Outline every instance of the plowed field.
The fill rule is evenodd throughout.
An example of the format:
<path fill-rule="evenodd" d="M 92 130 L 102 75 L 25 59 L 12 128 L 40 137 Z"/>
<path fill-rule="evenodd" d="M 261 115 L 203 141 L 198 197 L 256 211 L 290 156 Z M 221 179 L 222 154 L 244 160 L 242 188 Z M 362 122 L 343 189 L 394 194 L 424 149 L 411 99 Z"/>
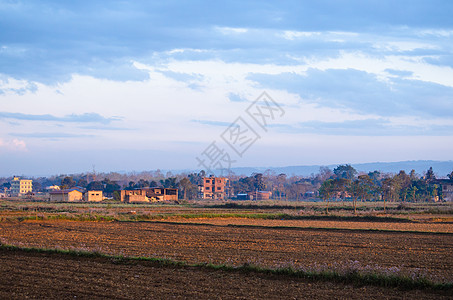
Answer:
<path fill-rule="evenodd" d="M 389 231 L 403 231 L 449 233 L 453 233 L 453 223 L 447 222 L 438 223 L 432 222 L 405 223 L 395 222 L 351 221 L 310 220 L 273 220 L 259 219 L 237 218 L 201 218 L 179 219 L 175 218 L 169 221 L 177 222 L 220 225 L 248 225 L 274 227 L 289 227 L 312 228 L 352 229 L 365 229 Z"/>
<path fill-rule="evenodd" d="M 113 264 L 109 259 L 99 258 L 72 257 L 67 255 L 34 253 L 0 250 L 0 299 L 167 299 L 365 299 L 450 299 L 446 292 L 421 291 L 417 290 L 406 291 L 397 289 L 368 286 L 356 287 L 331 282 L 313 282 L 280 276 L 205 270 L 197 268 L 181 268 L 157 266 L 146 262 L 140 262 L 129 264 Z"/>
<path fill-rule="evenodd" d="M 155 256 L 193 263 L 207 262 L 232 264 L 237 265 L 248 263 L 274 267 L 289 265 L 298 266 L 308 266 L 316 264 L 346 264 L 350 261 L 357 261 L 362 265 L 371 265 L 381 267 L 395 267 L 412 271 L 419 269 L 427 274 L 452 281 L 453 277 L 453 234 L 447 234 L 367 231 L 363 230 L 349 230 L 294 228 L 247 227 L 151 222 L 86 222 L 64 221 L 29 221 L 25 222 L 0 222 L 0 237 L 3 242 L 14 245 L 34 247 L 96 250 L 103 253 L 136 256 Z"/>

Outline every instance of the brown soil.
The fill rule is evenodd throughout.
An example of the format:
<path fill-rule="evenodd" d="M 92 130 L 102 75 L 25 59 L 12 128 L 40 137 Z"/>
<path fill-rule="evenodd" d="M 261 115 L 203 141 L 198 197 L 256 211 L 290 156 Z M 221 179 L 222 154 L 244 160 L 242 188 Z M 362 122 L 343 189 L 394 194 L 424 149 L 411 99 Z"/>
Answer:
<path fill-rule="evenodd" d="M 86 222 L 64 221 L 31 221 L 27 222 L 0 222 L 0 239 L 5 243 L 22 246 L 45 248 L 54 248 L 95 250 L 103 253 L 136 256 L 151 256 L 167 258 L 194 263 L 206 262 L 236 264 L 250 263 L 273 267 L 292 265 L 299 266 L 346 264 L 350 261 L 357 261 L 361 264 L 382 267 L 397 267 L 409 271 L 420 269 L 427 274 L 451 281 L 453 277 L 453 234 L 412 233 L 402 232 L 379 232 L 355 230 L 313 229 L 220 226 L 150 222 Z"/>
<path fill-rule="evenodd" d="M 125 264 L 116 264 L 105 258 L 87 258 L 56 254 L 31 253 L 19 251 L 0 250 L 0 299 L 145 299 L 251 299 L 382 299 L 449 299 L 451 295 L 444 292 L 422 291 L 417 290 L 405 291 L 397 289 L 368 286 L 356 287 L 338 283 L 322 282 L 315 282 L 285 277 L 250 273 L 228 272 L 186 267 L 165 267 L 147 262 L 136 262 Z"/>
<path fill-rule="evenodd" d="M 219 225 L 255 225 L 253 226 L 286 227 L 315 228 L 329 228 L 352 229 L 365 229 L 395 231 L 437 232 L 453 233 L 453 224 L 449 223 L 407 223 L 391 222 L 347 221 L 310 220 L 272 220 L 260 219 L 238 218 L 175 218 L 167 220 L 170 221 L 185 223 L 197 223 Z"/>

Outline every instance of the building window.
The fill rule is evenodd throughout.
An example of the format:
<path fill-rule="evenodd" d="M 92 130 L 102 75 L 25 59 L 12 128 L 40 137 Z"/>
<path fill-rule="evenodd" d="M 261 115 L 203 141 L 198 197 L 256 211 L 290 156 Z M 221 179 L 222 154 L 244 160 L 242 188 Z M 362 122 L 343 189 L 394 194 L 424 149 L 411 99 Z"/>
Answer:
<path fill-rule="evenodd" d="M 206 190 L 210 190 L 210 187 L 206 187 Z"/>
<path fill-rule="evenodd" d="M 217 187 L 217 190 L 221 190 L 221 187 Z"/>
<path fill-rule="evenodd" d="M 206 183 L 210 183 L 210 180 L 206 180 Z"/>

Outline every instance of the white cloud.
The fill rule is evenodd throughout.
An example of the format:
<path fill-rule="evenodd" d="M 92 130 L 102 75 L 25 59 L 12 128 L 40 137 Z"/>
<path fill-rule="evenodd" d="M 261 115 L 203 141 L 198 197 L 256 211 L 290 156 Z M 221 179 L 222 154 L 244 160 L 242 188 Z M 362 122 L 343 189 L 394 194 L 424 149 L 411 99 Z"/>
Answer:
<path fill-rule="evenodd" d="M 177 48 L 167 51 L 165 51 L 166 54 L 171 55 L 184 53 L 189 52 L 201 53 L 205 53 L 209 51 L 204 49 L 188 48 Z M 136 64 L 138 63 L 134 61 L 133 63 L 134 65 L 137 69 L 142 69 L 140 66 L 140 64 Z"/>
<path fill-rule="evenodd" d="M 247 33 L 249 30 L 246 28 L 227 27 L 226 27 L 215 27 L 215 29 L 225 35 L 236 34 L 240 34 Z"/>
<path fill-rule="evenodd" d="M 294 40 L 300 38 L 304 38 L 309 37 L 318 36 L 322 34 L 321 32 L 313 32 L 295 31 L 285 31 L 282 33 L 278 33 L 277 35 L 282 37 L 288 40 Z"/>
<path fill-rule="evenodd" d="M 418 35 L 423 37 L 430 36 L 440 37 L 445 38 L 452 37 L 453 35 L 453 30 L 443 30 L 435 29 L 432 29 L 428 30 L 421 30 L 416 32 L 417 34 Z"/>
<path fill-rule="evenodd" d="M 47 114 L 62 116 L 92 112 L 109 117 L 121 117 L 121 121 L 115 121 L 114 127 L 128 130 L 99 130 L 70 123 L 52 124 L 38 121 L 30 122 L 22 120 L 15 126 L 2 122 L 4 130 L 0 135 L 2 149 L 45 152 L 47 148 L 56 151 L 82 151 L 89 149 L 94 151 L 117 150 L 127 154 L 129 150 L 163 151 L 162 158 L 177 152 L 194 157 L 221 134 L 221 127 L 204 125 L 191 120 L 231 122 L 245 112 L 248 102 L 231 102 L 228 97 L 232 93 L 240 94 L 242 98 L 252 101 L 265 89 L 275 100 L 283 105 L 286 113 L 279 123 L 289 127 L 308 121 L 331 122 L 378 119 L 379 115 L 354 113 L 346 108 L 333 108 L 306 101 L 299 96 L 282 89 L 269 89 L 249 79 L 251 73 L 276 75 L 286 73 L 303 75 L 311 68 L 322 70 L 333 69 L 356 69 L 375 74 L 384 80 L 396 74 L 389 74 L 388 69 L 407 71 L 407 76 L 453 85 L 453 74 L 451 68 L 430 65 L 412 57 L 395 56 L 375 57 L 359 51 L 353 52 L 343 51 L 339 57 L 305 59 L 296 65 L 229 62 L 218 60 L 182 60 L 172 59 L 153 64 L 135 60 L 133 66 L 148 73 L 149 79 L 142 81 L 115 81 L 74 74 L 69 81 L 58 85 L 36 84 L 37 89 L 32 93 L 0 95 L 3 111 L 27 114 Z M 385 156 L 378 151 L 366 151 L 364 146 L 347 154 L 347 144 L 358 143 L 365 137 L 340 137 L 321 135 L 309 135 L 296 131 L 283 134 L 276 128 L 271 128 L 256 145 L 256 151 L 266 153 L 266 148 L 304 149 L 305 162 L 326 160 L 317 153 L 328 154 L 319 149 L 325 147 L 330 149 L 340 142 L 344 142 L 343 150 L 333 160 L 337 162 L 356 157 L 361 161 L 374 160 L 389 160 L 400 149 L 406 149 L 405 145 L 399 144 Z M 445 119 L 427 120 L 407 117 L 387 119 L 390 126 L 403 126 L 446 125 Z M 264 154 L 258 154 L 257 159 L 250 156 L 242 161 L 242 165 L 263 165 L 252 159 L 268 161 Z M 9 79 L 2 80 L 15 88 L 27 86 L 27 81 L 14 81 Z M 288 153 L 286 164 L 297 164 L 297 153 Z M 185 81 L 167 75 L 171 72 L 193 78 Z M 395 137 L 379 137 L 380 143 L 384 144 L 395 141 Z M 198 49 L 174 49 L 172 53 L 177 54 Z M 22 139 L 7 140 L 12 131 Z M 38 133 L 41 138 L 26 138 L 33 132 Z M 411 146 L 416 148 L 415 138 L 410 138 Z M 418 137 L 417 143 L 432 140 Z M 440 76 L 442 70 L 451 77 L 446 78 Z M 440 159 L 444 151 L 443 147 L 438 154 Z M 57 138 L 65 133 L 67 138 Z M 269 161 L 269 166 L 277 163 Z M 190 85 L 196 83 L 197 89 Z M 416 158 L 416 150 L 412 157 Z"/>
<path fill-rule="evenodd" d="M 10 152 L 15 152 L 17 151 L 22 152 L 27 151 L 27 146 L 25 142 L 25 141 L 17 139 L 8 140 L 4 140 L 0 138 L 0 151 L 3 150 Z"/>
<path fill-rule="evenodd" d="M 304 68 L 305 70 L 309 68 L 314 68 L 322 70 L 333 69 L 354 69 L 363 71 L 374 74 L 383 80 L 390 76 L 385 70 L 390 69 L 412 72 L 411 78 L 424 81 L 431 82 L 447 86 L 453 87 L 453 68 L 446 66 L 438 66 L 427 63 L 423 61 L 423 57 L 391 55 L 377 57 L 358 51 L 349 52 L 343 51 L 339 57 L 332 58 L 316 59 L 308 60 Z"/>
<path fill-rule="evenodd" d="M 410 51 L 418 49 L 428 49 L 432 50 L 441 48 L 437 45 L 429 44 L 429 43 L 410 41 L 385 41 L 383 42 L 375 43 L 374 46 L 377 49 L 388 51 L 401 52 Z"/>

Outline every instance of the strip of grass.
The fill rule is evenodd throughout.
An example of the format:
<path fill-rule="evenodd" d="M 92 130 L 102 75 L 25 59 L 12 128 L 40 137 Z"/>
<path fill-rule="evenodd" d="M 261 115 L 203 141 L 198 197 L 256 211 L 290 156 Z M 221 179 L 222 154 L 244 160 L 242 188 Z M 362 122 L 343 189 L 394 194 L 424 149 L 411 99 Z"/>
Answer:
<path fill-rule="evenodd" d="M 243 218 L 250 219 L 273 220 L 314 220 L 337 221 L 374 222 L 383 222 L 410 223 L 415 222 L 409 219 L 385 216 L 373 216 L 369 215 L 363 216 L 350 216 L 328 215 L 293 215 L 285 213 L 204 213 L 182 214 L 175 213 L 163 214 L 147 214 L 125 215 L 105 215 L 99 214 L 88 213 L 84 214 L 40 214 L 25 216 L 14 216 L 6 217 L 0 220 L 15 220 L 19 221 L 34 220 L 62 220 L 85 221 L 141 221 L 156 220 L 181 219 L 205 219 L 228 218 Z"/>
<path fill-rule="evenodd" d="M 259 204 L 245 203 L 227 202 L 229 203 L 210 205 L 202 205 L 201 207 L 209 208 L 226 209 L 254 210 L 258 209 L 263 210 L 274 210 L 289 209 L 304 210 L 309 209 L 315 211 L 325 211 L 325 204 L 322 202 L 312 202 L 310 206 L 306 201 L 303 205 L 295 201 L 293 205 L 289 204 Z M 430 214 L 453 214 L 453 209 L 447 205 L 438 204 L 434 207 L 429 207 L 431 203 L 414 203 L 406 204 L 391 202 L 393 203 L 387 204 L 386 210 L 393 213 Z M 382 202 L 366 202 L 366 204 L 359 203 L 356 210 L 360 212 L 378 211 L 383 213 L 384 209 Z M 330 211 L 355 211 L 351 201 L 347 201 L 338 206 L 338 202 L 331 202 Z"/>
<path fill-rule="evenodd" d="M 70 250 L 21 247 L 10 245 L 0 244 L 0 250 L 7 251 L 21 251 L 34 253 L 57 254 L 79 257 L 94 258 L 104 258 L 115 264 L 121 263 L 125 264 L 143 261 L 146 262 L 151 262 L 161 266 L 203 268 L 213 270 L 220 270 L 228 272 L 237 272 L 269 274 L 279 276 L 286 276 L 298 278 L 302 278 L 315 281 L 330 281 L 363 286 L 364 285 L 369 285 L 387 287 L 394 287 L 406 289 L 419 289 L 440 290 L 449 291 L 453 290 L 453 283 L 449 282 L 435 282 L 423 277 L 414 279 L 408 276 L 398 274 L 392 275 L 382 274 L 377 272 L 364 274 L 354 271 L 342 274 L 336 271 L 325 270 L 321 271 L 303 271 L 294 269 L 290 267 L 273 269 L 261 267 L 249 264 L 245 264 L 240 266 L 234 266 L 223 264 L 209 264 L 205 263 L 191 264 L 184 262 L 167 259 L 151 257 L 130 257 L 109 255 L 97 252 Z"/>
<path fill-rule="evenodd" d="M 453 236 L 453 233 L 447 232 L 418 231 L 414 230 L 394 230 L 390 229 L 358 228 L 350 228 L 328 227 L 316 227 L 308 226 L 310 227 L 292 226 L 272 226 L 262 225 L 240 224 L 231 224 L 223 225 L 207 223 L 187 222 L 181 222 L 158 220 L 152 221 L 146 220 L 148 221 L 140 221 L 143 222 L 149 222 L 176 225 L 200 226 L 213 227 L 220 227 L 253 228 L 265 229 L 288 230 L 296 230 L 305 231 L 309 230 L 328 231 L 353 232 L 363 232 L 386 233 L 399 233 L 425 235 L 446 235 Z M 121 222 L 132 222 L 130 221 L 118 221 Z M 139 221 L 131 221 L 134 222 L 141 222 Z"/>
<path fill-rule="evenodd" d="M 117 221 L 117 217 L 95 214 L 83 214 L 73 215 L 59 214 L 57 215 L 53 214 L 49 215 L 39 214 L 41 215 L 18 216 L 0 218 L 0 220 L 17 221 L 21 222 L 31 220 L 58 220 L 81 221 Z"/>
<path fill-rule="evenodd" d="M 409 223 L 413 222 L 412 220 L 405 218 L 373 216 L 349 216 L 327 215 L 293 215 L 285 213 L 198 213 L 193 214 L 177 214 L 155 215 L 136 215 L 132 218 L 143 220 L 167 219 L 171 218 L 196 219 L 234 218 L 260 219 L 267 220 L 317 220 L 338 221 L 342 221 L 383 222 L 390 222 Z"/>

